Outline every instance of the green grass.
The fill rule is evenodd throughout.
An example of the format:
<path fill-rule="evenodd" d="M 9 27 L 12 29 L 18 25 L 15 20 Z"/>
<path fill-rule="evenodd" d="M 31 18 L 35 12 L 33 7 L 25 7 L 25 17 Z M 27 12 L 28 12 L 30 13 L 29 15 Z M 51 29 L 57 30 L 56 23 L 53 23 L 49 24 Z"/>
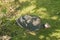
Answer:
<path fill-rule="evenodd" d="M 0 3 L 1 5 L 0 5 L 0 19 L 1 21 L 0 21 L 1 23 L 0 23 L 0 35 L 8 35 L 12 37 L 12 40 L 60 40 L 60 0 L 26 0 L 24 1 L 24 0 L 18 0 L 17 1 L 15 0 L 15 1 L 11 1 L 12 2 L 8 1 L 7 3 L 5 3 L 0 0 Z M 24 15 L 24 14 L 32 14 L 32 15 L 37 15 L 38 16 L 41 17 L 42 21 L 43 21 L 43 23 L 45 23 L 48 22 L 51 25 L 51 28 L 50 29 L 43 29 L 38 31 L 38 32 L 36 32 L 36 35 L 33 35 L 26 32 L 26 29 L 23 29 L 21 28 L 16 24 L 16 21 L 15 21 L 18 17 L 20 17 L 21 15 Z M 14 11 L 9 10 L 11 6 L 12 7 L 12 10 L 14 10 Z M 6 9 L 5 8 L 6 8 Z M 1 15 L 2 14 L 2 15 Z M 2 21 L 2 22 L 1 22 Z"/>

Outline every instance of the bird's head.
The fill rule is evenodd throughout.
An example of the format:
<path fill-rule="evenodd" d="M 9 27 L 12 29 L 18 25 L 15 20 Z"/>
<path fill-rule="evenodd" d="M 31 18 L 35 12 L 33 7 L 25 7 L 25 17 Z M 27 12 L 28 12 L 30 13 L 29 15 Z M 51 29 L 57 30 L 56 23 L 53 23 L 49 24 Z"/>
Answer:
<path fill-rule="evenodd" d="M 50 28 L 51 27 L 49 23 L 45 23 L 44 27 L 45 25 L 45 28 Z"/>

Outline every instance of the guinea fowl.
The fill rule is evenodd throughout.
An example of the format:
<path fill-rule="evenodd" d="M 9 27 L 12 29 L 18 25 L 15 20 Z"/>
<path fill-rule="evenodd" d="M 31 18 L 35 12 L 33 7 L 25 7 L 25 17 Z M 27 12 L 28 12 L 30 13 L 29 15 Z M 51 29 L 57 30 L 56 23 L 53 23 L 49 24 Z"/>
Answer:
<path fill-rule="evenodd" d="M 41 22 L 41 18 L 37 16 L 31 15 L 26 15 L 22 16 L 16 20 L 17 24 L 21 27 L 32 31 L 37 30 L 44 28 L 49 28 L 51 26 L 47 23 L 44 24 Z"/>

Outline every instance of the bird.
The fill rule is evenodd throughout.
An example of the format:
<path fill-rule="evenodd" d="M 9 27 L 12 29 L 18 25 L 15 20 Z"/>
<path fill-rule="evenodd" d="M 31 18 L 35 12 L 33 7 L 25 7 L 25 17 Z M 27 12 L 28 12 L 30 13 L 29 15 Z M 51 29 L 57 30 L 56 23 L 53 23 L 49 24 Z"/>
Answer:
<path fill-rule="evenodd" d="M 35 15 L 24 15 L 20 17 L 16 20 L 16 23 L 22 28 L 28 29 L 28 30 L 32 31 L 39 30 L 43 28 L 50 28 L 50 24 L 46 23 L 44 24 L 40 21 L 42 21 L 40 17 Z"/>

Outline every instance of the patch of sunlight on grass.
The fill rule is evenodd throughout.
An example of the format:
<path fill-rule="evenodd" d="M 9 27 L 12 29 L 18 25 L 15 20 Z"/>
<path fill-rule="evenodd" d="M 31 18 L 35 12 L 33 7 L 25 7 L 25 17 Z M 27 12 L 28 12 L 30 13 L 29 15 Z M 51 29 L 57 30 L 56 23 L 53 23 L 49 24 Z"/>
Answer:
<path fill-rule="evenodd" d="M 51 15 L 46 14 L 42 14 L 40 17 L 44 19 L 49 19 L 50 17 L 49 16 Z"/>
<path fill-rule="evenodd" d="M 37 6 L 34 5 L 32 5 L 22 10 L 21 13 L 26 13 L 31 11 Z"/>
<path fill-rule="evenodd" d="M 43 7 L 41 8 L 40 8 L 36 11 L 39 13 L 44 13 L 48 10 L 47 9 Z"/>
<path fill-rule="evenodd" d="M 30 13 L 34 13 L 35 11 L 36 10 L 32 10 L 31 12 L 30 10 Z"/>
<path fill-rule="evenodd" d="M 13 1 L 15 0 L 0 0 L 4 3 L 14 2 Z"/>
<path fill-rule="evenodd" d="M 34 36 L 37 34 L 35 32 L 31 32 L 29 31 L 28 33 Z"/>
<path fill-rule="evenodd" d="M 19 0 L 20 3 L 28 1 L 31 1 L 29 0 Z"/>
<path fill-rule="evenodd" d="M 43 8 L 40 8 L 35 12 L 41 15 L 39 16 L 42 18 L 47 18 L 48 20 L 49 16 L 49 15 L 46 8 L 42 7 Z"/>
<path fill-rule="evenodd" d="M 1 11 L 3 8 L 6 8 L 7 10 L 8 11 L 11 4 L 8 2 L 6 3 L 1 1 L 2 3 Z"/>
<path fill-rule="evenodd" d="M 50 38 L 48 37 L 46 37 L 46 40 L 50 40 Z"/>
<path fill-rule="evenodd" d="M 28 14 L 34 12 L 33 9 L 37 6 L 33 5 L 28 6 L 27 8 L 23 8 L 23 10 L 22 11 L 18 11 L 19 14 L 17 15 L 20 16 L 23 14 Z"/>
<path fill-rule="evenodd" d="M 51 19 L 56 20 L 58 19 L 58 16 L 55 16 L 51 17 Z"/>
<path fill-rule="evenodd" d="M 58 31 L 60 32 L 60 30 L 55 30 Z"/>
<path fill-rule="evenodd" d="M 8 0 L 9 2 L 13 2 L 15 0 Z"/>
<path fill-rule="evenodd" d="M 43 8 L 40 8 L 35 12 L 39 14 L 41 18 L 45 18 L 48 19 L 50 15 L 48 14 L 47 9 L 42 7 Z"/>
<path fill-rule="evenodd" d="M 56 38 L 60 38 L 60 31 L 58 32 L 53 33 L 49 36 L 53 37 L 54 35 Z"/>
<path fill-rule="evenodd" d="M 41 35 L 40 34 L 39 39 L 43 39 L 44 37 L 45 36 Z"/>
<path fill-rule="evenodd" d="M 3 4 L 0 0 L 0 5 L 4 5 Z"/>
<path fill-rule="evenodd" d="M 30 4 L 35 4 L 37 2 L 34 0 L 30 2 L 32 3 Z"/>
<path fill-rule="evenodd" d="M 5 4 L 9 3 L 9 1 L 7 0 L 1 0 L 2 3 Z"/>

